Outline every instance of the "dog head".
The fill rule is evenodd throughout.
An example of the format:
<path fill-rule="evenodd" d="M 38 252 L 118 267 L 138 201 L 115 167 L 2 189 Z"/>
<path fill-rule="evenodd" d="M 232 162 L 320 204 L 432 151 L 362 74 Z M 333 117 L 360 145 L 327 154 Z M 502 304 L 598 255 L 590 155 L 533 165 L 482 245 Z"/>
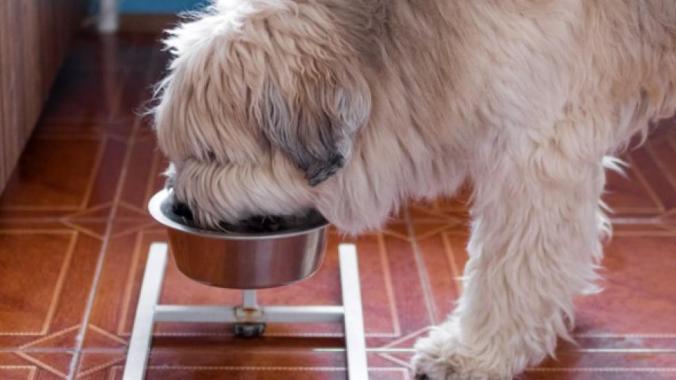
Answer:
<path fill-rule="evenodd" d="M 371 93 L 359 57 L 342 26 L 333 18 L 330 10 L 317 3 L 297 3 L 289 1 L 252 0 L 248 1 L 219 1 L 207 12 L 171 31 L 166 44 L 173 56 L 168 75 L 158 86 L 158 105 L 154 110 L 155 124 L 160 148 L 173 163 L 167 173 L 177 201 L 186 204 L 199 224 L 213 228 L 222 222 L 233 223 L 263 215 L 295 215 L 314 208 L 325 214 L 332 212 L 320 209 L 341 206 L 320 201 L 319 194 L 350 161 L 360 134 L 368 122 L 371 109 Z"/>

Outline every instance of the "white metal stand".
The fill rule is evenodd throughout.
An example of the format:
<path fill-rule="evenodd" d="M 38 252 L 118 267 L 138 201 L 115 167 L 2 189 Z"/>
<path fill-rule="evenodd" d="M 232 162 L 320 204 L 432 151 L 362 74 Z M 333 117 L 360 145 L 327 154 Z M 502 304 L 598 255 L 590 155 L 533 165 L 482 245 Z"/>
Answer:
<path fill-rule="evenodd" d="M 255 290 L 242 290 L 243 302 L 241 306 L 207 306 L 163 305 L 158 303 L 168 259 L 168 252 L 166 243 L 153 243 L 150 249 L 141 290 L 123 376 L 123 380 L 143 380 L 151 347 L 152 332 L 155 322 L 189 322 L 232 323 L 245 328 L 240 331 L 240 335 L 255 336 L 262 334 L 265 323 L 315 323 L 340 322 L 344 324 L 347 358 L 347 373 L 350 380 L 368 380 L 365 341 L 360 286 L 356 248 L 353 244 L 340 244 L 339 249 L 339 257 L 343 306 L 261 306 L 257 303 Z"/>

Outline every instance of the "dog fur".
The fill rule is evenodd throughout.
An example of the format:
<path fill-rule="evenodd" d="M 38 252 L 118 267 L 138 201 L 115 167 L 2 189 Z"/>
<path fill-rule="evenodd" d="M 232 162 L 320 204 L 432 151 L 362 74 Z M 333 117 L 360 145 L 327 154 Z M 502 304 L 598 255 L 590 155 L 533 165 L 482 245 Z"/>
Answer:
<path fill-rule="evenodd" d="M 233 222 L 255 215 L 289 215 L 314 207 L 339 228 L 351 234 L 380 227 L 405 200 L 450 195 L 466 180 L 472 183 L 470 258 L 464 273 L 464 292 L 450 318 L 417 343 L 414 366 L 417 376 L 433 379 L 508 379 L 553 353 L 558 337 L 568 339 L 573 320 L 573 296 L 593 290 L 602 253 L 600 238 L 610 230 L 599 200 L 605 183 L 604 164 L 637 133 L 646 133 L 651 122 L 676 113 L 676 1 L 667 0 L 219 0 L 205 12 L 175 28 L 166 42 L 173 56 L 168 76 L 160 83 L 154 115 L 159 144 L 172 163 L 169 174 L 177 198 L 189 206 L 199 224 L 214 227 L 222 220 Z"/>

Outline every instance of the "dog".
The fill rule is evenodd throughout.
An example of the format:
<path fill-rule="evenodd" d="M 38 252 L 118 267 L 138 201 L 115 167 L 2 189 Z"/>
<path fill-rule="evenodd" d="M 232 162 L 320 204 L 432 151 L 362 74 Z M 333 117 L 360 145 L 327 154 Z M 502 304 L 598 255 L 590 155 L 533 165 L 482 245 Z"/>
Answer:
<path fill-rule="evenodd" d="M 159 83 L 154 118 L 160 148 L 172 162 L 168 174 L 176 199 L 186 204 L 200 225 L 215 228 L 224 221 L 232 223 L 264 215 L 294 215 L 314 209 L 347 234 L 381 227 L 407 199 L 426 199 L 453 194 L 465 181 L 472 184 L 470 257 L 463 274 L 464 291 L 449 319 L 417 343 L 413 365 L 417 379 L 509 379 L 553 354 L 558 338 L 571 340 L 574 296 L 595 291 L 603 239 L 611 230 L 600 199 L 605 184 L 605 168 L 617 166 L 611 157 L 626 147 L 633 135 L 645 135 L 653 121 L 676 114 L 676 1 L 664 0 L 218 0 L 205 11 L 178 25 L 165 41 L 172 58 L 166 78 Z"/>

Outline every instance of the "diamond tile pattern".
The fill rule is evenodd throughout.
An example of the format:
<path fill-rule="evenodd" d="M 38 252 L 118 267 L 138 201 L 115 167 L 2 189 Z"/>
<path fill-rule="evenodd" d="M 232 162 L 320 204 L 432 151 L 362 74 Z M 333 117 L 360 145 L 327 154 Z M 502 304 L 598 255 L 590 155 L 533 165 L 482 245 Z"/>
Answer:
<path fill-rule="evenodd" d="M 149 218 L 144 208 L 150 196 L 162 186 L 165 163 L 141 114 L 152 83 L 160 77 L 166 62 L 154 36 L 132 35 L 105 37 L 84 34 L 79 38 L 64 66 L 39 124 L 0 201 L 0 379 L 120 379 L 149 243 L 165 239 L 165 232 Z M 646 144 L 623 157 L 630 165 L 625 176 L 610 174 L 606 201 L 614 208 L 615 238 L 606 246 L 604 293 L 577 300 L 577 346 L 561 343 L 555 359 L 529 370 L 523 379 L 676 379 L 676 145 L 676 120 L 657 128 Z M 450 311 L 462 288 L 458 280 L 466 260 L 468 189 L 455 198 L 408 205 L 385 229 L 354 238 L 359 251 L 371 379 L 407 379 L 412 344 Z M 157 327 L 147 379 L 345 379 L 345 363 L 341 327 L 330 325 L 271 325 L 265 339 L 242 342 L 231 335 L 229 326 L 198 324 L 163 324 Z M 263 303 L 336 304 L 340 302 L 337 244 L 346 238 L 332 231 L 326 263 L 314 277 L 297 285 L 260 292 Z M 207 287 L 188 280 L 170 263 L 162 295 L 163 302 L 194 304 L 233 303 L 238 301 L 238 292 Z"/>

